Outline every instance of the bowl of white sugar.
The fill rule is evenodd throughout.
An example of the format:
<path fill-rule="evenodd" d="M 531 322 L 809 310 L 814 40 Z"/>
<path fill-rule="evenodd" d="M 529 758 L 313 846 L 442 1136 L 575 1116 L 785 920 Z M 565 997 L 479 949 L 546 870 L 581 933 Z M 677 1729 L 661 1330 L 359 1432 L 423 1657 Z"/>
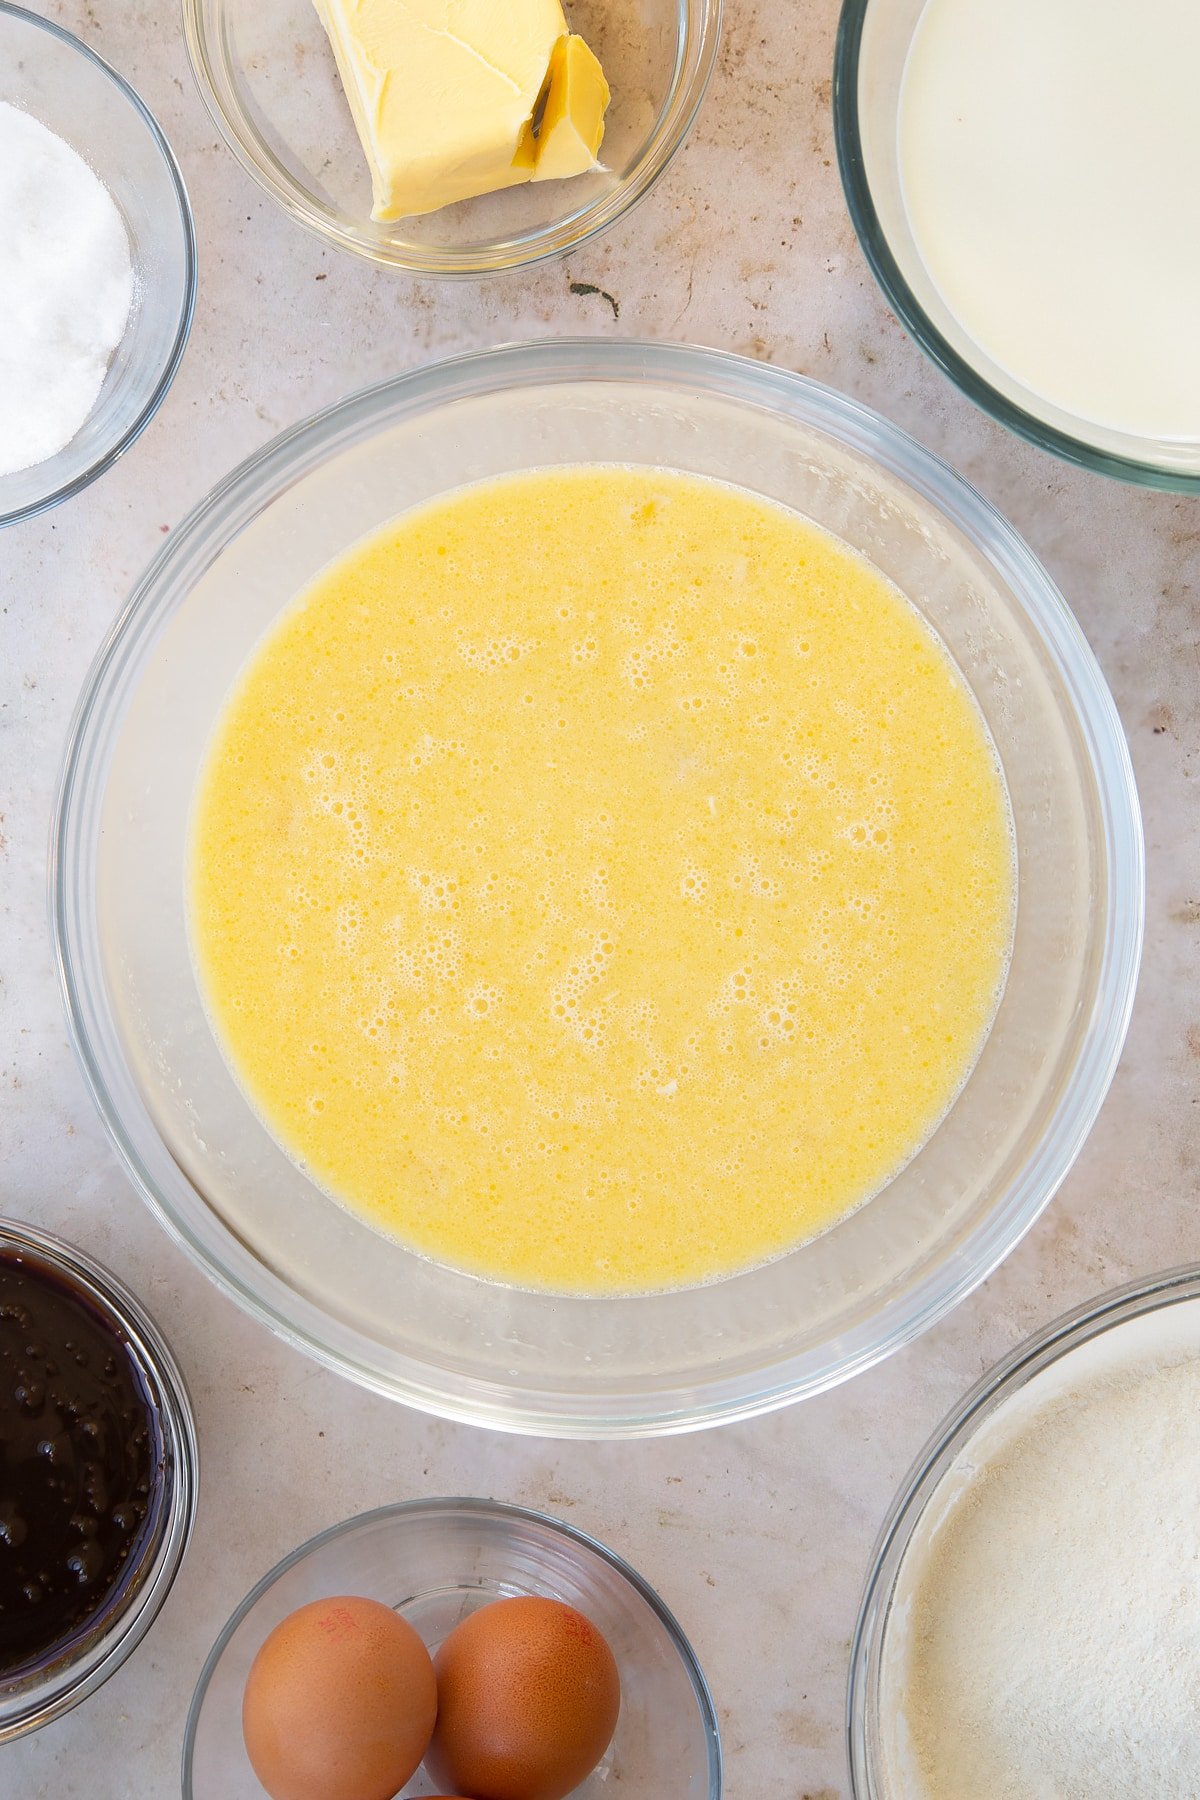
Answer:
<path fill-rule="evenodd" d="M 173 154 L 156 121 L 126 82 L 82 42 L 46 19 L 0 1 L 0 526 L 24 519 L 76 493 L 118 459 L 154 415 L 176 372 L 190 329 L 196 282 L 195 240 L 187 193 Z"/>
<path fill-rule="evenodd" d="M 836 57 L 834 111 L 842 179 L 860 243 L 889 302 L 914 339 L 969 397 L 1010 429 L 1068 460 L 1139 484 L 1200 492 L 1200 334 L 1196 324 L 1200 239 L 1195 227 L 1200 175 L 1200 136 L 1195 124 L 1195 79 L 1200 60 L 1200 8 L 1191 0 L 844 0 Z"/>
<path fill-rule="evenodd" d="M 850 1690 L 850 1749 L 854 1800 L 1187 1800 L 1200 1795 L 1200 1733 L 1196 1729 L 1196 1684 L 1200 1663 L 1200 1269 L 1159 1276 L 1079 1308 L 1011 1354 L 959 1405 L 918 1461 L 884 1529 L 866 1591 L 853 1651 Z"/>

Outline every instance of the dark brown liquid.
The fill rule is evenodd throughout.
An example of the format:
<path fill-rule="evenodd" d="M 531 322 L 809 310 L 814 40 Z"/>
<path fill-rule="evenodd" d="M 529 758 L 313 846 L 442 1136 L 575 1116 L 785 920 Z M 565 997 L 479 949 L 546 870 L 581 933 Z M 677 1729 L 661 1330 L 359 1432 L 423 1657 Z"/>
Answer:
<path fill-rule="evenodd" d="M 29 1254 L 0 1248 L 0 1678 L 8 1678 L 61 1652 L 114 1597 L 136 1563 L 161 1465 L 161 1439 L 156 1412 L 139 1363 L 115 1324 L 63 1275 Z"/>

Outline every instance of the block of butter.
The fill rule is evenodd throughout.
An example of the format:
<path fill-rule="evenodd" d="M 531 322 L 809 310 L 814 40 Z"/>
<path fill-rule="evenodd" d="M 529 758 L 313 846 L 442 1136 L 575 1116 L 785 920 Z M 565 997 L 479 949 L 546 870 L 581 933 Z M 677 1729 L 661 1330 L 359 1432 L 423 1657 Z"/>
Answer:
<path fill-rule="evenodd" d="M 560 0 L 313 0 L 329 38 L 372 176 L 374 220 L 387 222 L 527 181 L 574 176 L 596 166 L 610 92 L 599 63 L 582 38 L 569 33 Z"/>

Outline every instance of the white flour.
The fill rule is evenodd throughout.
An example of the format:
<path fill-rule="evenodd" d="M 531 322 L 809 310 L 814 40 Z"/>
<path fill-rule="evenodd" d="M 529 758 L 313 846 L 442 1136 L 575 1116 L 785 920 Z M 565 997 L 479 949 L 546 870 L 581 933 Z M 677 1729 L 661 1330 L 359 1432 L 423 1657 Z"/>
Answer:
<path fill-rule="evenodd" d="M 123 335 L 133 298 L 133 277 L 128 239 L 119 212 L 104 185 L 71 147 L 24 111 L 0 101 L 0 476 L 37 464 L 63 448 L 81 428 L 96 402 L 111 356 Z"/>
<path fill-rule="evenodd" d="M 1120 1328 L 1071 1356 L 1004 1410 L 946 1478 L 907 1557 L 890 1634 L 899 1641 L 883 1687 L 893 1768 L 885 1792 L 901 1800 L 1198 1800 L 1200 1786 L 1200 1307 L 1171 1307 L 1168 1340 L 1149 1338 L 1150 1318 Z M 1190 1351 L 1179 1341 L 1185 1321 L 1192 1335 Z"/>

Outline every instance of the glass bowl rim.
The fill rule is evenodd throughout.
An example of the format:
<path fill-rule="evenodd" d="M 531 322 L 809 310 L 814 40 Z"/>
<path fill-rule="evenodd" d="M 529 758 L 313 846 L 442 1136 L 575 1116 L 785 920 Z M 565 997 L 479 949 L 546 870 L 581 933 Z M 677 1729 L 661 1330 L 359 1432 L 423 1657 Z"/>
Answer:
<path fill-rule="evenodd" d="M 649 1582 L 618 1553 L 590 1534 L 541 1510 L 501 1501 L 465 1496 L 434 1496 L 384 1504 L 347 1518 L 319 1532 L 284 1556 L 257 1581 L 229 1616 L 208 1653 L 191 1698 L 184 1733 L 181 1764 L 183 1800 L 193 1800 L 192 1762 L 199 1719 L 213 1674 L 233 1635 L 264 1595 L 289 1571 L 329 1544 L 360 1528 L 425 1515 L 434 1517 L 464 1514 L 533 1524 L 546 1529 L 598 1558 L 641 1598 L 664 1629 L 691 1684 L 706 1737 L 709 1776 L 708 1800 L 720 1800 L 723 1793 L 723 1762 L 718 1719 L 710 1688 L 693 1648 L 674 1615 Z"/>
<path fill-rule="evenodd" d="M 1200 1264 L 1191 1264 L 1140 1277 L 1078 1303 L 1025 1338 L 993 1364 L 945 1414 L 899 1484 L 873 1548 L 851 1644 L 845 1723 L 852 1800 L 883 1800 L 875 1782 L 867 1737 L 887 1617 L 899 1572 L 923 1513 L 954 1461 L 966 1449 L 975 1434 L 1024 1385 L 1082 1345 L 1130 1321 L 1174 1305 L 1200 1299 Z"/>
<path fill-rule="evenodd" d="M 7 1216 L 0 1218 L 0 1248 L 13 1245 L 81 1283 L 95 1303 L 114 1316 L 154 1375 L 160 1391 L 162 1432 L 173 1458 L 171 1486 L 157 1538 L 145 1544 L 146 1583 L 96 1640 L 82 1639 L 76 1658 L 49 1672 L 12 1716 L 5 1716 L 0 1691 L 0 1747 L 57 1719 L 92 1694 L 130 1657 L 156 1620 L 174 1584 L 191 1539 L 198 1503 L 199 1449 L 193 1408 L 187 1384 L 173 1351 L 148 1311 L 121 1279 L 89 1252 L 33 1224 Z"/>
<path fill-rule="evenodd" d="M 1129 751 L 1112 697 L 1084 634 L 1048 574 L 1006 519 L 947 464 L 871 409 L 806 377 L 727 352 L 646 339 L 546 338 L 461 354 L 360 390 L 282 433 L 221 480 L 165 540 L 118 614 L 84 681 L 69 734 L 55 807 L 49 863 L 51 926 L 58 979 L 76 1058 L 105 1128 L 136 1187 L 171 1237 L 246 1311 L 317 1360 L 372 1389 L 440 1416 L 531 1435 L 590 1438 L 669 1434 L 754 1416 L 837 1384 L 911 1341 L 987 1278 L 1041 1214 L 1077 1156 L 1111 1082 L 1132 1011 L 1144 926 L 1144 855 L 1139 808 Z M 268 502 L 332 452 L 436 404 L 499 393 L 531 381 L 566 383 L 623 379 L 673 383 L 687 393 L 755 406 L 823 433 L 893 475 L 965 536 L 1012 583 L 1062 681 L 1082 736 L 1099 795 L 1109 899 L 1091 1029 L 1057 1101 L 1052 1122 L 1021 1173 L 961 1250 L 837 1341 L 837 1354 L 810 1371 L 811 1352 L 795 1353 L 753 1373 L 709 1378 L 700 1386 L 677 1375 L 648 1398 L 632 1390 L 593 1399 L 566 1390 L 526 1389 L 515 1402 L 501 1384 L 478 1377 L 431 1383 L 426 1366 L 412 1358 L 384 1371 L 339 1324 L 340 1346 L 331 1343 L 328 1317 L 247 1255 L 222 1224 L 213 1250 L 189 1208 L 175 1205 L 148 1170 L 126 1124 L 102 1047 L 99 1054 L 88 1024 L 89 1005 L 104 980 L 78 948 L 76 880 L 88 861 L 81 847 L 80 794 L 95 778 L 98 736 L 116 711 L 142 642 L 181 600 L 164 601 L 161 583 L 182 565 L 192 581 Z"/>
<path fill-rule="evenodd" d="M 628 175 L 594 201 L 562 219 L 512 236 L 482 240 L 469 247 L 371 242 L 341 224 L 332 212 L 316 207 L 248 123 L 240 106 L 235 114 L 225 103 L 224 59 L 213 44 L 205 20 L 205 0 L 182 0 L 184 32 L 192 75 L 206 109 L 225 144 L 246 173 L 295 223 L 340 251 L 413 276 L 429 279 L 469 280 L 528 269 L 576 251 L 633 210 L 656 185 L 687 140 L 711 81 L 721 41 L 724 0 L 676 0 L 687 29 L 680 41 L 665 108 Z M 694 32 L 696 40 L 695 64 L 684 86 L 680 86 L 687 40 Z"/>
<path fill-rule="evenodd" d="M 859 101 L 859 69 L 862 34 L 869 9 L 880 0 L 843 0 L 835 43 L 832 103 L 836 152 L 846 202 L 859 243 L 887 303 L 920 349 L 982 412 L 1030 444 L 1078 467 L 1135 485 L 1167 492 L 1200 493 L 1200 473 L 1171 469 L 1154 462 L 1106 450 L 1054 426 L 1007 398 L 978 372 L 933 323 L 903 273 L 887 239 L 872 196 L 862 141 Z"/>
<path fill-rule="evenodd" d="M 183 232 L 185 265 L 180 309 L 174 338 L 161 368 L 135 417 L 109 448 L 101 450 L 86 467 L 47 494 L 6 512 L 0 510 L 0 528 L 27 520 L 73 497 L 106 471 L 133 445 L 156 413 L 175 378 L 189 338 L 197 297 L 197 243 L 191 204 L 179 163 L 158 121 L 132 85 L 94 49 L 65 27 L 8 0 L 0 0 L 0 13 L 38 29 L 81 54 L 105 75 L 142 121 L 159 152 L 176 198 Z"/>

